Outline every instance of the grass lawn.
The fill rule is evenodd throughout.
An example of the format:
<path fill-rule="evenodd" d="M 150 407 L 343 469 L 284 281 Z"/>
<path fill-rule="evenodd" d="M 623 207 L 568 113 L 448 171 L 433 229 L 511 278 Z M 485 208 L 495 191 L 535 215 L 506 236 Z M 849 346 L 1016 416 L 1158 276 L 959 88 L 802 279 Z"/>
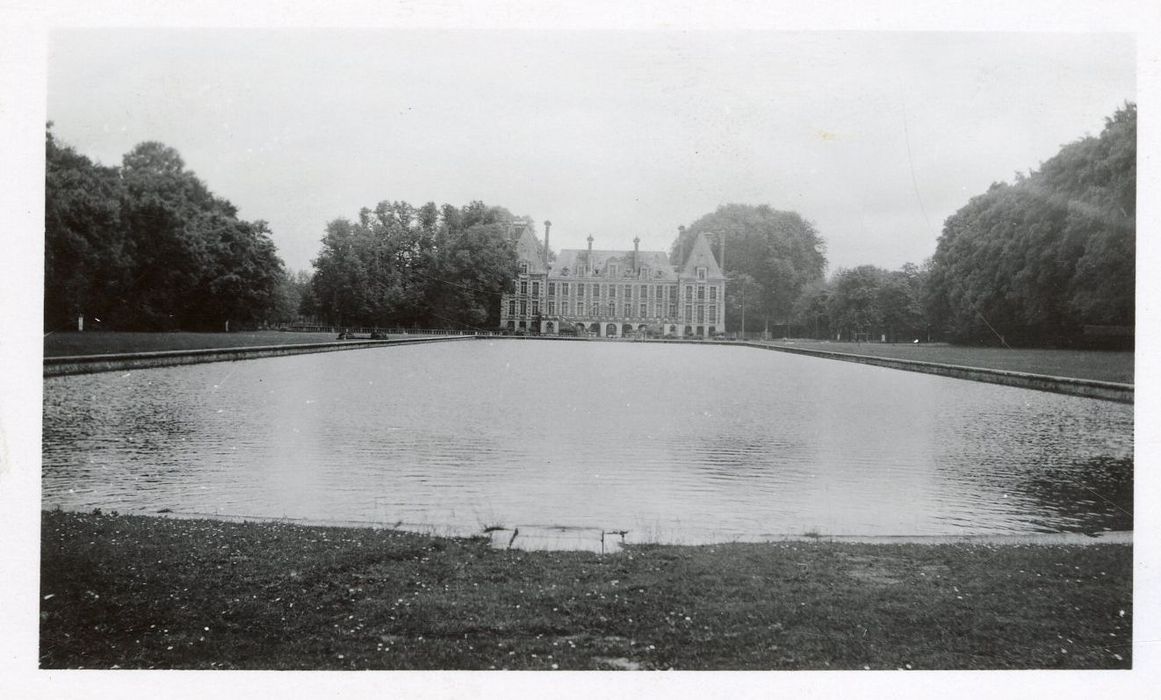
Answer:
<path fill-rule="evenodd" d="M 1134 353 L 1130 351 L 1023 349 L 957 346 L 942 344 L 888 344 L 795 340 L 791 341 L 772 341 L 772 344 L 845 353 L 866 355 L 1039 374 L 1053 376 L 1111 381 L 1130 384 L 1134 382 Z"/>
<path fill-rule="evenodd" d="M 184 332 L 162 333 L 93 331 L 52 333 L 44 337 L 44 353 L 46 357 L 77 355 L 106 354 L 241 347 L 334 342 L 338 335 L 333 333 L 320 333 L 265 331 L 226 333 L 188 333 Z"/>
<path fill-rule="evenodd" d="M 444 539 L 390 531 L 53 512 L 42 513 L 40 660 L 41 668 L 431 669 L 954 669 L 1129 668 L 1131 664 L 1132 548 L 1126 545 L 870 545 L 825 543 L 738 544 L 696 547 L 634 546 L 614 555 L 493 550 L 481 540 Z"/>

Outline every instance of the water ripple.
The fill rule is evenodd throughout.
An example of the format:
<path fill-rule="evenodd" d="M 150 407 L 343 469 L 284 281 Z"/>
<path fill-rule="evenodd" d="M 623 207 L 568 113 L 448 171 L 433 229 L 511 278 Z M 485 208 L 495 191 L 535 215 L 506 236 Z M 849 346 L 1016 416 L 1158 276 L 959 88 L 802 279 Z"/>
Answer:
<path fill-rule="evenodd" d="M 43 497 L 45 507 L 194 512 L 375 522 L 424 522 L 461 530 L 491 525 L 531 523 L 599 528 L 633 527 L 632 539 L 694 542 L 810 531 L 836 535 L 990 534 L 1132 528 L 1133 414 L 1130 406 L 739 348 L 610 344 L 480 342 L 277 358 L 45 380 Z"/>

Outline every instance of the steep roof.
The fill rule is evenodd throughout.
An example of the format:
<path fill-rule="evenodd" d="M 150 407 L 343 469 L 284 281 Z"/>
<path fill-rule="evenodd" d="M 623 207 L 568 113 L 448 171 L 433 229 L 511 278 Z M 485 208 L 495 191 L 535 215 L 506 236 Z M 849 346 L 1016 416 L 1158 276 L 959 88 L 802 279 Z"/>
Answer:
<path fill-rule="evenodd" d="M 683 277 L 690 277 L 695 276 L 697 267 L 705 267 L 707 279 L 722 278 L 723 274 L 704 234 L 699 232 L 696 239 L 692 250 L 682 267 L 681 273 Z"/>
<path fill-rule="evenodd" d="M 539 250 L 538 242 L 532 231 L 531 226 L 523 226 L 516 242 L 516 252 L 518 260 L 528 263 L 530 274 L 543 274 L 546 270 L 544 261 Z"/>
<path fill-rule="evenodd" d="M 633 270 L 633 251 L 593 250 L 591 254 L 591 266 L 594 271 L 600 271 L 600 279 L 609 279 L 607 271 L 611 263 L 617 263 L 619 269 L 615 279 L 638 279 Z M 676 280 L 676 273 L 669 261 L 666 253 L 658 251 L 638 251 L 638 265 L 649 270 L 648 280 Z M 567 268 L 569 276 L 576 276 L 578 269 L 584 269 L 588 251 L 580 249 L 564 249 L 557 253 L 556 260 L 552 263 L 550 274 L 554 276 L 562 276 Z"/>

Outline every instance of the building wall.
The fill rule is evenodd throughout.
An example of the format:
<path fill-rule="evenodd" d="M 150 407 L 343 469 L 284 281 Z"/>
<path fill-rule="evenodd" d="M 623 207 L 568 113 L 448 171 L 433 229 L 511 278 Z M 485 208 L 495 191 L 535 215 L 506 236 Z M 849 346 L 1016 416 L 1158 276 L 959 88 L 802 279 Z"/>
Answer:
<path fill-rule="evenodd" d="M 724 331 L 724 279 L 685 277 L 660 281 L 640 281 L 629 279 L 611 279 L 598 276 L 559 276 L 526 272 L 513 279 L 512 291 L 504 296 L 501 303 L 501 328 L 550 335 L 559 334 L 562 321 L 584 327 L 589 335 L 624 337 L 627 331 L 640 332 L 650 329 L 663 335 L 686 336 L 707 336 Z"/>

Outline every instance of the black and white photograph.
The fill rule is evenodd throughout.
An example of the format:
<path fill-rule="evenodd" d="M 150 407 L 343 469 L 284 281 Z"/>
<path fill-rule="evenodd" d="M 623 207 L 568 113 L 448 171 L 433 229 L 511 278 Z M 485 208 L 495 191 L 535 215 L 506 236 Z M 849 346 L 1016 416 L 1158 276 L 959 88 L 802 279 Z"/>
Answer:
<path fill-rule="evenodd" d="M 1049 3 L 941 18 L 921 3 L 888 3 L 890 23 L 866 7 L 856 20 L 795 16 L 744 4 L 731 10 L 646 3 L 637 8 L 495 2 L 418 8 L 402 3 L 309 13 L 166 14 L 147 2 L 137 14 L 58 13 L 12 16 L 0 63 L 32 68 L 32 77 L 4 79 L 5 94 L 39 100 L 11 131 L 10 246 L 0 438 L 0 482 L 10 526 L 5 623 L 20 631 L 4 649 L 14 691 L 135 693 L 188 677 L 183 693 L 277 682 L 288 692 L 336 692 L 334 683 L 408 696 L 655 694 L 881 693 L 954 683 L 956 697 L 996 682 L 998 695 L 1138 696 L 1157 650 L 1156 571 L 1149 540 L 1156 464 L 1148 378 L 1155 379 L 1147 239 L 1137 238 L 1137 215 L 1156 225 L 1155 137 L 1138 141 L 1138 106 L 1156 105 L 1158 11 L 1139 3 Z"/>

